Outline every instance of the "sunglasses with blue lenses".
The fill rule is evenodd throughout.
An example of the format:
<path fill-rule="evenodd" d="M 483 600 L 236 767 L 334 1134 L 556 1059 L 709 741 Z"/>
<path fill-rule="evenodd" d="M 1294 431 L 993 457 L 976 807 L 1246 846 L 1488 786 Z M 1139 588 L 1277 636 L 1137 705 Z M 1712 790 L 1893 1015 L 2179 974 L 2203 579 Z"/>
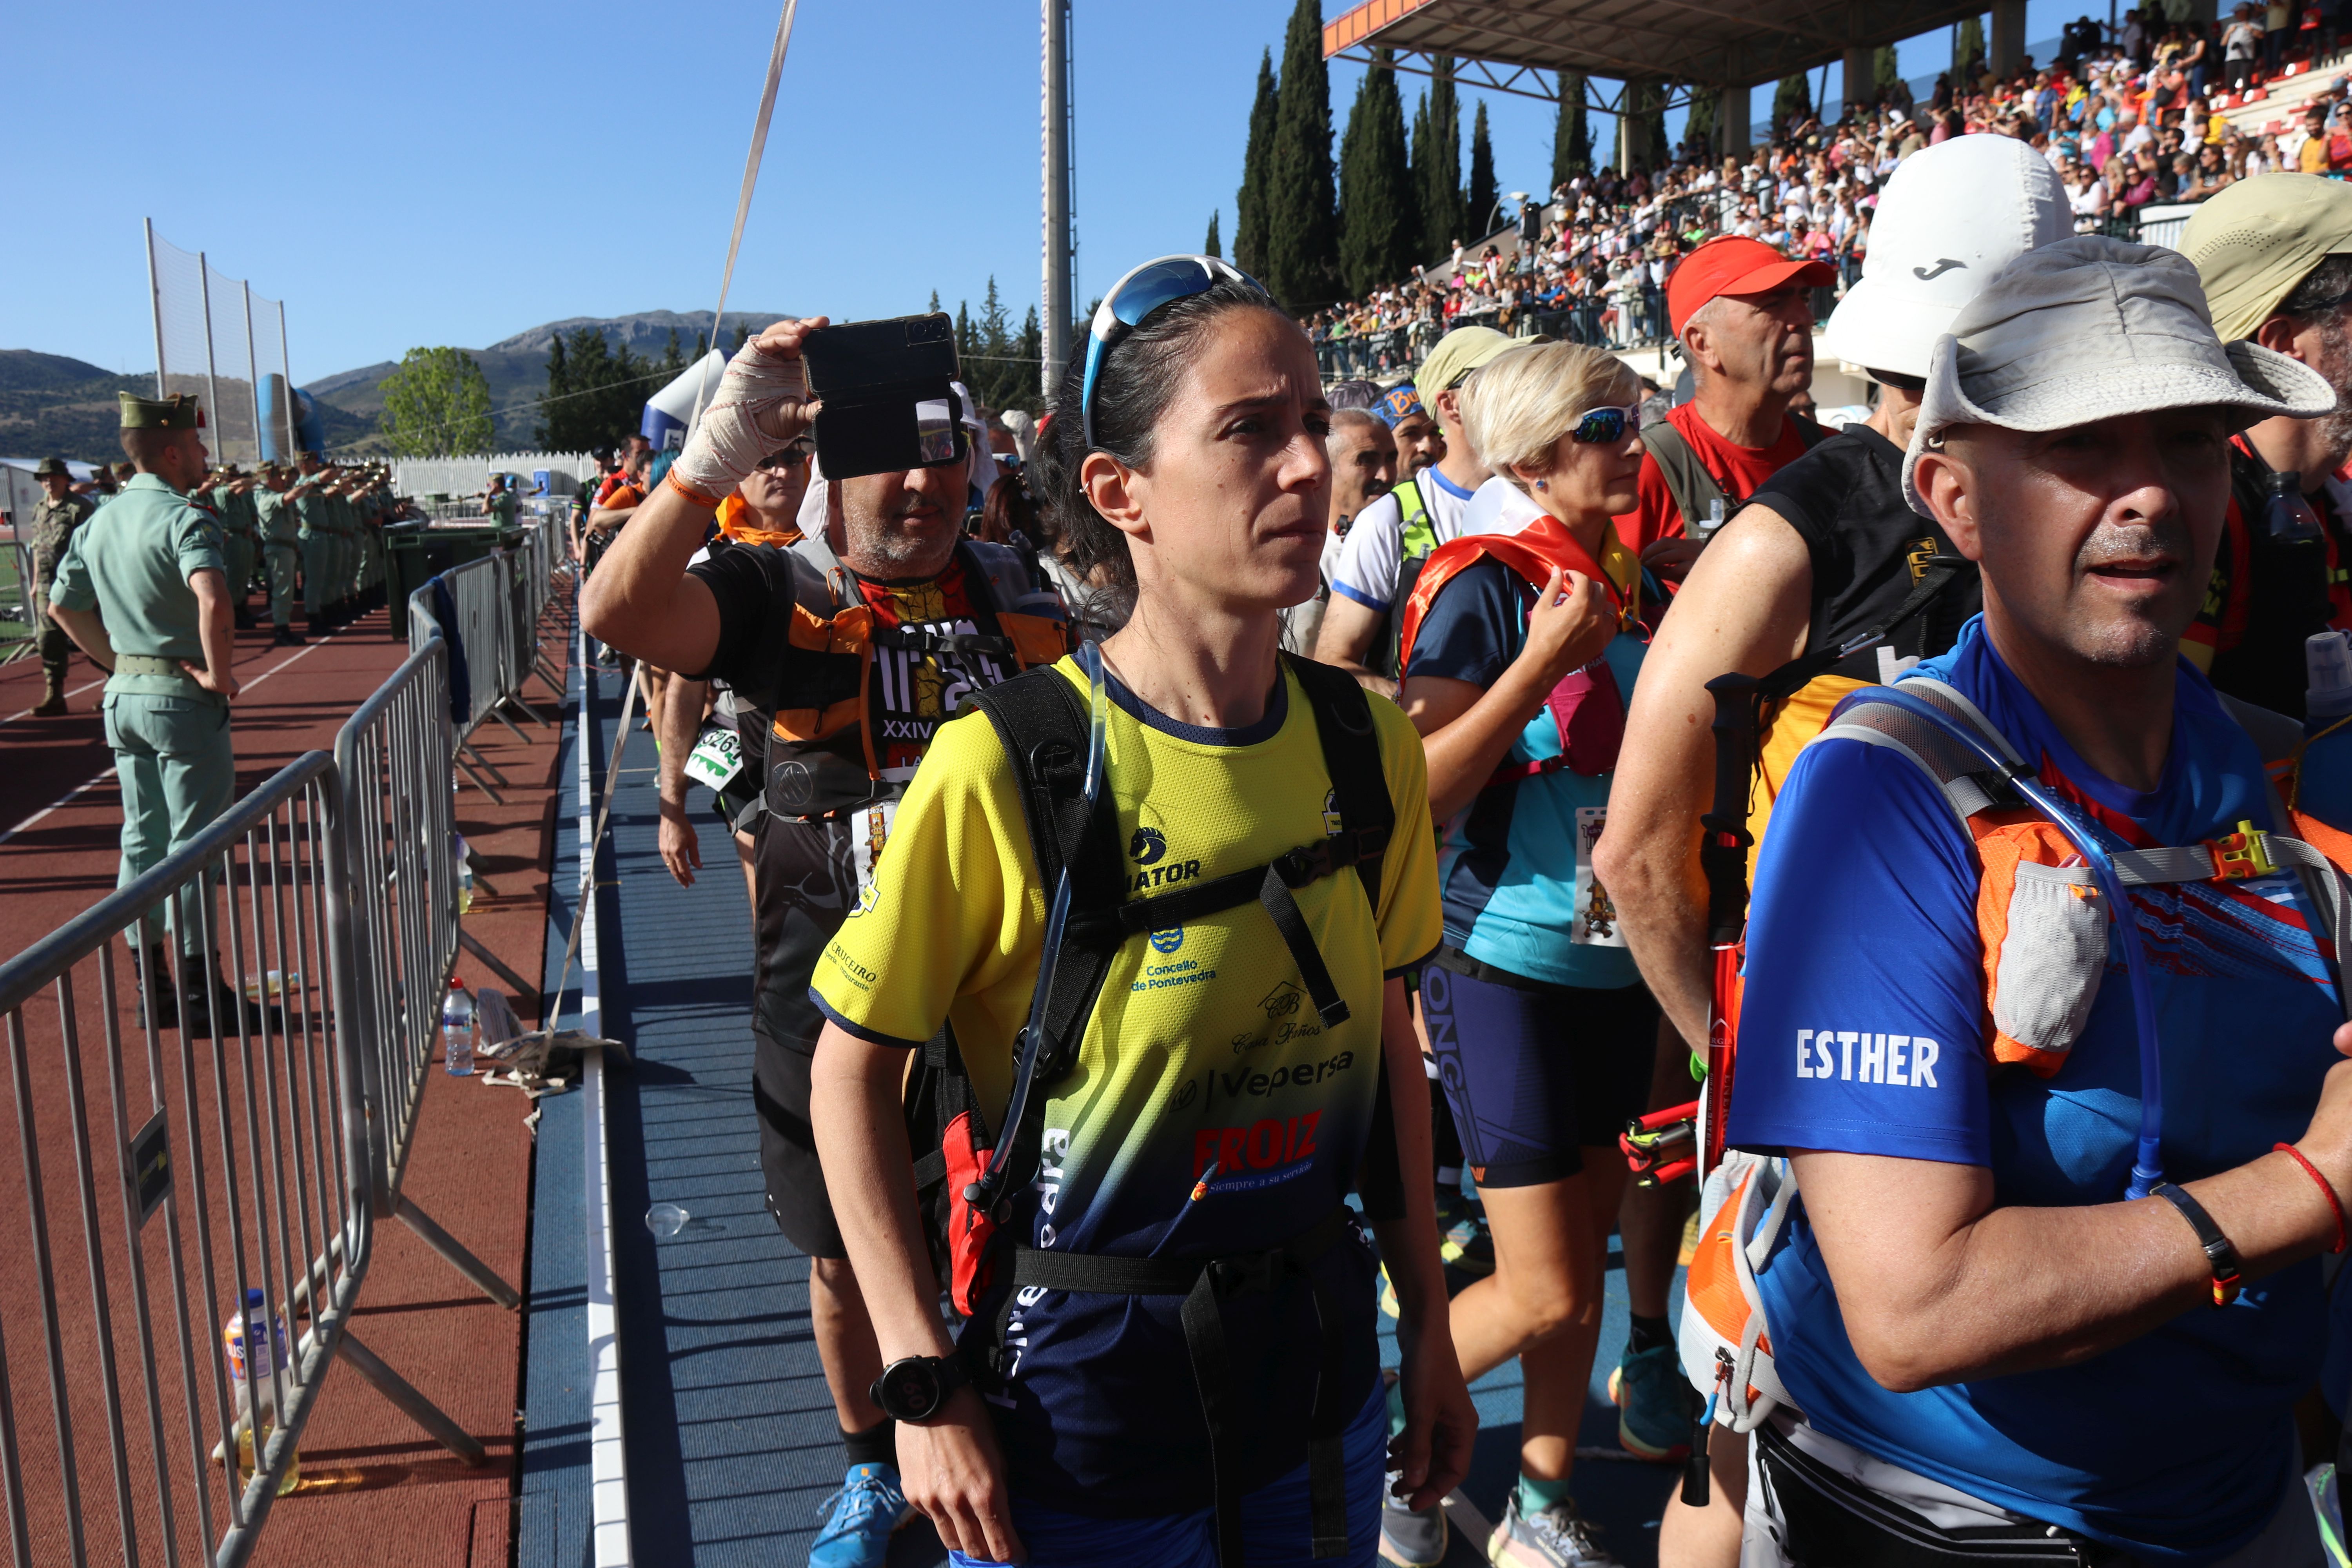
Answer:
<path fill-rule="evenodd" d="M 1101 301 L 1092 319 L 1082 389 L 1081 411 L 1083 436 L 1089 449 L 1097 444 L 1092 408 L 1102 366 L 1108 351 L 1160 308 L 1178 300 L 1207 292 L 1223 281 L 1237 281 L 1263 294 L 1267 292 L 1260 283 L 1220 258 L 1197 255 L 1173 255 L 1145 261 L 1121 277 Z"/>
<path fill-rule="evenodd" d="M 1579 416 L 1570 432 L 1574 440 L 1587 444 L 1612 444 L 1622 439 L 1630 429 L 1637 433 L 1641 426 L 1641 411 L 1639 404 L 1619 406 L 1604 406 L 1588 410 Z"/>

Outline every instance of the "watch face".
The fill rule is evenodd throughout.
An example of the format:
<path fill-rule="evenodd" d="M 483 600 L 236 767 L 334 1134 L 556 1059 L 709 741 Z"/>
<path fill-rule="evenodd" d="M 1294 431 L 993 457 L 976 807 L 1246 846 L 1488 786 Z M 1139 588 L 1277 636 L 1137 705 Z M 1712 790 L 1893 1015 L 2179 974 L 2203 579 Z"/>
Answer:
<path fill-rule="evenodd" d="M 926 1361 L 909 1358 L 892 1363 L 880 1377 L 877 1403 L 897 1419 L 919 1419 L 929 1414 L 940 1400 L 940 1384 L 936 1369 Z"/>

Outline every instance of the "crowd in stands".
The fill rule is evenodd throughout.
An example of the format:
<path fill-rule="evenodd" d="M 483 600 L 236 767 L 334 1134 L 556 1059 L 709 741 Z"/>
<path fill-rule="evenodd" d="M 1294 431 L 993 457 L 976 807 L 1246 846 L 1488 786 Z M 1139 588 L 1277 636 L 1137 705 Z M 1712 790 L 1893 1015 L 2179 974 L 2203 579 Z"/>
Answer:
<path fill-rule="evenodd" d="M 2352 77 L 2336 77 L 2284 129 L 2248 132 L 2227 119 L 2223 109 L 2339 53 L 2352 5 L 2240 5 L 2210 27 L 2127 11 L 2113 39 L 2087 18 L 2068 26 L 2057 61 L 2002 77 L 1987 70 L 1939 76 L 1926 104 L 1899 82 L 1874 102 L 1850 104 L 1833 124 L 1807 112 L 1745 157 L 1723 157 L 1694 141 L 1664 168 L 1576 174 L 1520 216 L 1517 232 L 1463 246 L 1417 276 L 1313 314 L 1307 324 L 1329 377 L 1389 377 L 1419 358 L 1444 330 L 1466 323 L 1619 348 L 1662 342 L 1668 335 L 1662 289 L 1678 258 L 1721 233 L 1755 237 L 1795 258 L 1831 262 L 1841 280 L 1815 303 L 1819 319 L 1860 275 L 1880 187 L 1906 157 L 1960 134 L 2000 134 L 2030 143 L 2059 171 L 2079 231 L 2131 235 L 2144 207 L 2203 201 L 2234 183 L 2269 172 L 2352 174 Z"/>

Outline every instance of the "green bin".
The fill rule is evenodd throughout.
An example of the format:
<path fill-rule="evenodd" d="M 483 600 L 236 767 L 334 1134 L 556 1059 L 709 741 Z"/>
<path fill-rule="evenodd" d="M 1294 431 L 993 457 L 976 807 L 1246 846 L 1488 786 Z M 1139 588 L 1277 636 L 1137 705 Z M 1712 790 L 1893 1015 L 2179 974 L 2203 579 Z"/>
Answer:
<path fill-rule="evenodd" d="M 405 521 L 384 526 L 383 533 L 389 595 L 389 633 L 394 641 L 407 642 L 409 596 L 435 576 L 456 566 L 485 557 L 499 548 L 515 548 L 523 537 L 520 528 L 502 527 L 491 518 L 442 521 Z"/>

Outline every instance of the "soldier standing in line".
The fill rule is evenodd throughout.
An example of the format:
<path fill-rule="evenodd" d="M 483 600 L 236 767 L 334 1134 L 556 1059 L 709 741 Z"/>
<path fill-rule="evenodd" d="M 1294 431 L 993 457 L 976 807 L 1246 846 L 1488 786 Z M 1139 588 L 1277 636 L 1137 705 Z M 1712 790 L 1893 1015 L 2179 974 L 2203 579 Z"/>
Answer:
<path fill-rule="evenodd" d="M 63 459 L 50 456 L 36 465 L 35 475 L 47 495 L 34 510 L 29 534 L 34 571 L 33 590 L 37 649 L 43 668 L 44 691 L 41 703 L 31 710 L 33 717 L 63 717 L 68 711 L 64 692 L 71 645 L 66 634 L 47 619 L 47 597 L 74 532 L 95 510 L 94 503 L 73 493 L 71 474 Z"/>
<path fill-rule="evenodd" d="M 250 497 L 257 512 L 275 647 L 302 647 L 307 639 L 291 627 L 290 621 L 297 593 L 301 552 L 297 510 L 286 499 L 293 477 L 283 466 L 265 460 L 257 471 L 260 485 Z"/>
<path fill-rule="evenodd" d="M 257 550 L 257 512 L 249 496 L 256 481 L 252 476 L 240 474 L 235 466 L 224 464 L 210 491 L 210 502 L 223 531 L 226 584 L 236 630 L 251 629 L 256 623 L 247 602 Z"/>
<path fill-rule="evenodd" d="M 335 552 L 332 512 L 327 494 L 333 476 L 313 451 L 300 454 L 298 480 L 288 496 L 299 520 L 303 604 L 309 637 L 323 637 L 330 629 L 327 612 L 332 602 L 332 578 Z"/>
<path fill-rule="evenodd" d="M 74 533 L 50 598 L 49 615 L 94 661 L 110 669 L 103 706 L 107 742 L 115 753 L 124 815 L 118 887 L 127 885 L 194 839 L 231 804 L 235 784 L 229 705 L 240 688 L 233 672 L 234 634 L 219 527 L 185 492 L 204 479 L 206 457 L 194 395 L 152 400 L 121 394 L 121 441 L 138 470 L 113 503 Z M 173 900 L 169 921 L 177 936 L 176 999 L 163 939 L 165 912 L 151 910 L 142 921 L 143 996 L 154 999 L 159 1025 L 177 1020 L 189 1035 L 212 1036 L 215 1005 L 247 1007 L 247 1027 L 259 1027 L 260 1011 L 226 990 L 198 916 L 212 885 L 206 878 Z"/>

